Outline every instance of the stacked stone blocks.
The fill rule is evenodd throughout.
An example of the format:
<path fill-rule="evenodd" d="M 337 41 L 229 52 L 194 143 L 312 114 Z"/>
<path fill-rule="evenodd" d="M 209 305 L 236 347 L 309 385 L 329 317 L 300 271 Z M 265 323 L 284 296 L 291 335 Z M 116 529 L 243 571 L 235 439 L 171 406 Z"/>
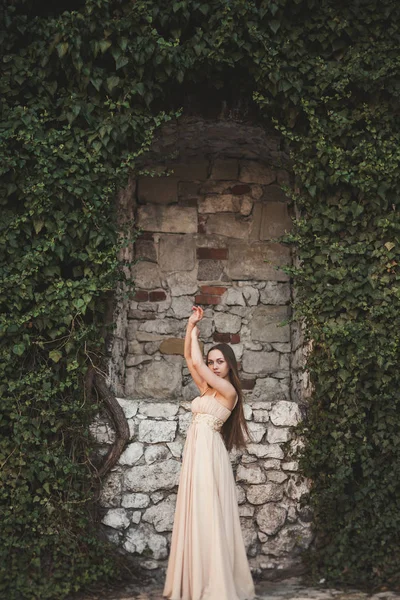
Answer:
<path fill-rule="evenodd" d="M 289 322 L 291 293 L 289 277 L 280 267 L 291 263 L 289 248 L 276 239 L 290 229 L 291 222 L 286 198 L 280 186 L 288 180 L 287 172 L 253 160 L 217 158 L 173 166 L 173 175 L 139 178 L 137 190 L 137 220 L 144 233 L 136 243 L 136 262 L 132 274 L 136 284 L 136 294 L 129 306 L 125 368 L 124 397 L 119 399 L 130 426 L 131 440 L 103 488 L 104 525 L 107 536 L 137 558 L 143 567 L 153 569 L 165 566 L 172 529 L 177 487 L 186 432 L 191 420 L 191 400 L 199 393 L 183 360 L 183 341 L 187 319 L 194 303 L 204 306 L 204 318 L 199 325 L 204 353 L 217 343 L 230 343 L 239 365 L 245 400 L 245 412 L 251 439 L 245 451 L 232 453 L 243 533 L 252 568 L 256 571 L 294 568 L 299 562 L 299 554 L 311 541 L 310 516 L 298 501 L 309 489 L 297 472 L 297 465 L 288 452 L 300 442 L 293 439 L 291 431 L 301 417 L 299 406 L 291 394 L 292 335 Z M 113 435 L 106 423 L 98 421 L 92 428 L 100 443 L 112 443 Z M 296 351 L 302 348 L 296 340 Z"/>

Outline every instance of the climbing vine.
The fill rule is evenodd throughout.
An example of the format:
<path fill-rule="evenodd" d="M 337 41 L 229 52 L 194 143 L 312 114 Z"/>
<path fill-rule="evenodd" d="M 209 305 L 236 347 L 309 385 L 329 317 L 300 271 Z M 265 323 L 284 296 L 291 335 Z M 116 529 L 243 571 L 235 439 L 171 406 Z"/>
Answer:
<path fill-rule="evenodd" d="M 15 600 L 25 598 L 58 599 L 95 581 L 116 575 L 116 561 L 96 534 L 96 469 L 92 464 L 89 425 L 99 405 L 84 389 L 86 372 L 103 361 L 105 300 L 124 277 L 117 249 L 135 236 L 132 224 L 125 236 L 118 235 L 115 198 L 148 149 L 155 131 L 181 108 L 186 93 L 213 94 L 216 89 L 231 99 L 246 98 L 260 122 L 274 123 L 291 147 L 296 186 L 292 196 L 300 213 L 290 240 L 296 246 L 301 265 L 292 271 L 297 291 L 296 311 L 314 345 L 308 363 L 314 390 L 301 431 L 305 442 L 300 464 L 304 473 L 314 481 L 309 501 L 318 541 L 308 557 L 313 573 L 330 581 L 377 584 L 397 581 L 400 550 L 399 320 L 400 296 L 398 253 L 400 241 L 399 196 L 399 82 L 400 8 L 395 1 L 227 0 L 156 2 L 148 0 L 95 0 L 42 4 L 27 0 L 16 0 L 2 5 L 0 165 L 1 354 L 0 471 L 0 596 Z"/>

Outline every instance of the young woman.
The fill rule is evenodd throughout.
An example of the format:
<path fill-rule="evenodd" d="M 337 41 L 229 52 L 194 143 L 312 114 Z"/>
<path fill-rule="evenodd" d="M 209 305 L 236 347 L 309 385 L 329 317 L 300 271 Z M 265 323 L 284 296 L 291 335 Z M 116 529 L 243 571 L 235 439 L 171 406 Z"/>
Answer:
<path fill-rule="evenodd" d="M 247 558 L 240 524 L 235 483 L 228 451 L 235 447 L 244 447 L 248 433 L 243 411 L 242 396 L 235 355 L 228 344 L 219 344 L 211 348 L 204 363 L 199 344 L 197 323 L 203 318 L 203 308 L 193 306 L 193 312 L 189 319 L 186 332 L 184 354 L 190 372 L 201 394 L 192 401 L 192 422 L 188 430 L 183 456 L 169 559 L 163 595 L 170 600 L 252 600 L 255 594 L 253 582 Z"/>

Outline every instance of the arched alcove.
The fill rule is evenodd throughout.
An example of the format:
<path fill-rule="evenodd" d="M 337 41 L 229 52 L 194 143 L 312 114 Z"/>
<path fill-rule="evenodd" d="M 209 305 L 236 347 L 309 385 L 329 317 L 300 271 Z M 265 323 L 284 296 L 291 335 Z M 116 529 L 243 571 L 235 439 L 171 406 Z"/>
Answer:
<path fill-rule="evenodd" d="M 230 454 L 236 479 L 242 527 L 251 567 L 258 573 L 294 572 L 300 568 L 300 553 L 311 541 L 309 514 L 298 502 L 308 488 L 297 472 L 297 464 L 285 453 L 284 444 L 292 439 L 292 429 L 300 417 L 302 347 L 298 328 L 288 323 L 292 293 L 290 278 L 281 268 L 293 261 L 290 248 L 276 240 L 292 227 L 288 199 L 281 187 L 291 182 L 290 164 L 278 135 L 258 125 L 190 117 L 167 124 L 161 129 L 141 167 L 162 175 L 138 177 L 125 193 L 125 202 L 142 231 L 133 249 L 136 262 L 131 272 L 137 289 L 133 300 L 119 304 L 109 380 L 129 421 L 131 440 L 103 487 L 101 503 L 104 509 L 103 525 L 107 536 L 149 570 L 166 566 L 185 434 L 191 419 L 191 400 L 198 394 L 183 360 L 183 333 L 194 302 L 203 306 L 206 314 L 199 327 L 205 351 L 220 340 L 231 344 L 238 360 L 245 397 L 245 413 L 253 440 L 245 451 Z M 106 423 L 99 422 L 92 428 L 101 443 L 111 442 L 113 433 Z"/>

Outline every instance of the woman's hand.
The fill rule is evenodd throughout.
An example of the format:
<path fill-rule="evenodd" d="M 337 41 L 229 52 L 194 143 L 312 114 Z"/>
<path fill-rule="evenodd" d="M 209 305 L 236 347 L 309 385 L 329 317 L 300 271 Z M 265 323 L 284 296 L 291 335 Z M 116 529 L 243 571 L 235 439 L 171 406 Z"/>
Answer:
<path fill-rule="evenodd" d="M 204 314 L 204 310 L 201 307 L 197 306 L 193 306 L 192 309 L 194 312 L 190 315 L 189 319 L 189 323 L 195 325 L 202 319 Z"/>

